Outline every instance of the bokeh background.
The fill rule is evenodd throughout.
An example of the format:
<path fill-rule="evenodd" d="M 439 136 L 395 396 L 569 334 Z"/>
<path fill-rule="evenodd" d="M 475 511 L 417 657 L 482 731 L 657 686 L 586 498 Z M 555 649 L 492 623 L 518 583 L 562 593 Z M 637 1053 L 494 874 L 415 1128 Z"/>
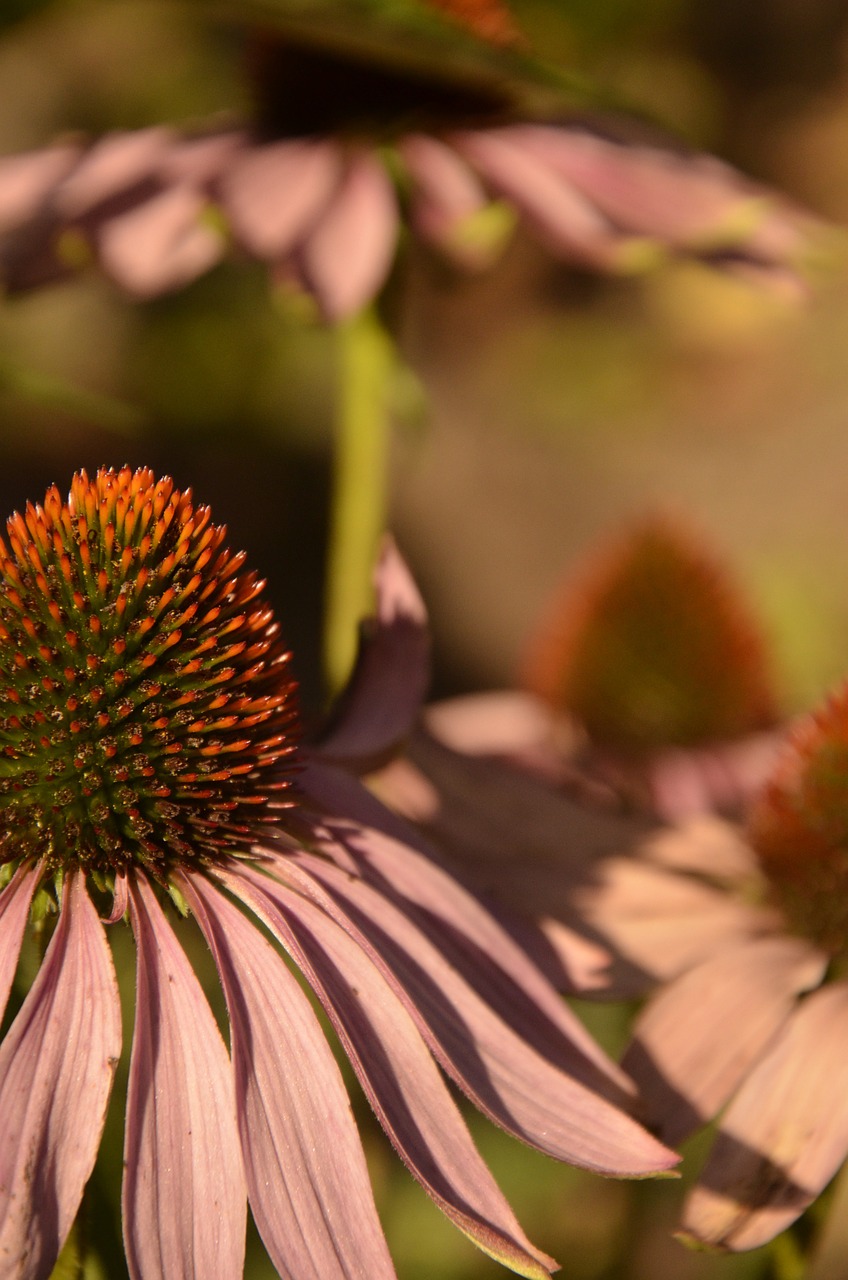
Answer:
<path fill-rule="evenodd" d="M 848 279 L 838 238 L 805 307 L 795 307 L 700 265 L 678 262 L 642 278 L 603 280 L 553 263 L 532 242 L 516 237 L 494 270 L 462 279 L 421 251 L 407 253 L 394 286 L 399 336 L 408 371 L 397 379 L 390 521 L 432 610 L 436 695 L 511 684 L 528 633 L 556 584 L 589 546 L 633 516 L 658 507 L 684 512 L 735 566 L 771 636 L 787 712 L 805 706 L 848 670 Z M 308 718 L 322 711 L 321 620 L 336 353 L 335 335 L 292 314 L 256 265 L 230 262 L 171 299 L 133 305 L 95 273 L 25 297 L 0 299 L 0 494 L 4 514 L 85 466 L 147 464 L 193 487 L 269 581 L 270 592 L 294 653 Z M 631 100 L 639 111 L 778 188 L 838 225 L 848 222 L 848 2 L 827 0 L 513 0 L 519 24 L 548 54 Z M 238 115 L 248 104 L 239 22 L 210 21 L 205 5 L 139 0 L 6 0 L 0 11 L 0 154 L 42 145 L 58 135 Z M 681 1188 L 604 1182 L 552 1164 L 470 1121 L 531 1238 L 562 1261 L 572 1280 L 799 1278 L 798 1249 L 821 1207 L 774 1246 L 737 1259 L 690 1253 L 671 1239 Z M 447 1225 L 401 1168 L 360 1105 L 379 1202 L 401 1280 L 479 1280 L 505 1274 Z M 580 1007 L 593 1028 L 614 1052 L 624 1039 L 625 1011 Z M 250 1280 L 273 1276 L 258 1245 L 251 1254 Z M 683 1185 L 699 1160 L 697 1141 L 687 1153 Z M 113 1250 L 108 1277 L 122 1275 L 119 1250 Z"/>

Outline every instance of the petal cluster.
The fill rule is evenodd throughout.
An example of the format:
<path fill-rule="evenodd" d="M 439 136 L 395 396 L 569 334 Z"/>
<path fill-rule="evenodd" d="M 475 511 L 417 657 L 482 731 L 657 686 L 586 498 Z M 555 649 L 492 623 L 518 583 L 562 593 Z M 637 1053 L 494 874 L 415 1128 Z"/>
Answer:
<path fill-rule="evenodd" d="M 68 142 L 0 160 L 0 279 L 10 291 L 30 289 L 64 277 L 93 262 L 126 293 L 145 299 L 180 288 L 207 271 L 232 250 L 267 264 L 275 282 L 310 294 L 325 317 L 334 321 L 357 311 L 380 291 L 392 267 L 402 224 L 467 268 L 485 264 L 502 238 L 483 233 L 484 215 L 494 202 L 510 210 L 557 258 L 591 270 L 617 272 L 639 269 L 665 254 L 695 255 L 729 270 L 744 272 L 792 294 L 803 290 L 804 264 L 818 236 L 811 220 L 712 157 L 613 139 L 579 124 L 509 123 L 490 127 L 407 131 L 387 140 L 330 135 L 254 137 L 249 127 L 190 134 L 164 127 L 108 135 L 92 143 Z"/>

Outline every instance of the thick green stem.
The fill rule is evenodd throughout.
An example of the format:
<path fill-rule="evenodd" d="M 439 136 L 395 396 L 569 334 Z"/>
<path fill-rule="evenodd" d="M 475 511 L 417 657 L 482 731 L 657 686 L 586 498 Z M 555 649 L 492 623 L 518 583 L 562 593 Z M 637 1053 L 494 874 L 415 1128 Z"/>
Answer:
<path fill-rule="evenodd" d="M 385 523 L 387 506 L 388 454 L 390 434 L 388 418 L 388 384 L 393 362 L 392 344 L 373 311 L 367 311 L 339 326 L 339 383 L 326 593 L 324 654 L 326 676 L 331 692 L 337 692 L 347 678 L 355 657 L 358 622 L 370 611 L 372 602 L 371 576 L 378 542 Z"/>

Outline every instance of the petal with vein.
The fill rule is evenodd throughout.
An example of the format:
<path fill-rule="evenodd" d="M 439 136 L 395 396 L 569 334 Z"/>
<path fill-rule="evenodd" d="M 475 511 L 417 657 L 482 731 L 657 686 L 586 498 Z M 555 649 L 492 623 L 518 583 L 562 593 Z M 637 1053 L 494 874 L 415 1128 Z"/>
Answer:
<path fill-rule="evenodd" d="M 234 1088 L 229 1057 L 201 987 L 146 879 L 140 875 L 130 886 L 130 914 L 138 952 L 135 1026 L 129 1077 L 124 1158 L 123 1214 L 126 1257 L 133 1280 L 206 1280 L 213 1276 L 234 1277 L 242 1274 L 245 1245 L 246 1198 L 235 1112 Z"/>
<path fill-rule="evenodd" d="M 293 976 L 253 923 L 198 874 L 181 878 L 182 887 L 213 952 L 225 992 L 229 1011 L 242 1143 L 251 1207 L 266 1248 L 282 1274 L 302 1280 L 353 1280 L 357 1277 L 391 1280 L 395 1274 L 378 1219 L 363 1152 L 342 1078 L 313 1010 Z"/>
<path fill-rule="evenodd" d="M 121 1052 L 121 1021 L 117 986 L 109 945 L 80 873 L 67 877 L 59 920 L 40 969 L 22 1007 L 0 1047 L 0 1267 L 2 1280 L 47 1280 L 76 1215 L 98 1149 L 116 1064 Z"/>
<path fill-rule="evenodd" d="M 425 606 L 409 570 L 391 538 L 385 538 L 374 574 L 377 601 L 376 616 L 363 623 L 357 665 L 333 715 L 333 722 L 319 744 L 321 756 L 373 768 L 374 762 L 396 749 L 411 731 L 422 704 L 430 677 L 430 647 Z"/>
<path fill-rule="evenodd" d="M 751 1073 L 728 1108 L 708 1161 L 684 1211 L 683 1231 L 695 1239 L 732 1250 L 747 1250 L 766 1243 L 792 1223 L 823 1189 L 845 1159 L 848 1147 L 848 985 L 840 983 L 819 989 L 804 1000 L 771 1049 Z"/>
<path fill-rule="evenodd" d="M 107 201 L 117 200 L 136 187 L 153 181 L 158 164 L 165 155 L 172 139 L 171 130 L 157 126 L 132 132 L 117 132 L 103 137 L 81 156 L 78 164 L 57 190 L 55 198 L 56 209 L 63 218 L 72 219 L 83 217 Z"/>
<path fill-rule="evenodd" d="M 315 904 L 279 884 L 231 875 L 226 882 L 269 926 L 305 974 L 324 1005 L 377 1115 L 405 1164 L 446 1215 L 483 1250 L 523 1276 L 545 1278 L 557 1264 L 533 1248 L 478 1153 L 435 1064 L 406 1007 L 357 941 Z"/>
<path fill-rule="evenodd" d="M 73 145 L 59 145 L 47 149 L 4 157 L 0 162 L 0 233 L 5 234 L 21 225 L 38 214 L 56 184 L 64 178 L 79 157 L 80 149 Z"/>
<path fill-rule="evenodd" d="M 0 1020 L 4 1013 L 16 970 L 31 901 L 38 879 L 38 869 L 19 867 L 0 895 Z"/>
<path fill-rule="evenodd" d="M 634 1038 L 621 1064 L 636 1082 L 663 1139 L 674 1146 L 718 1112 L 732 1094 L 792 1012 L 798 995 L 818 984 L 827 966 L 827 957 L 799 939 L 780 937 L 758 940 L 719 952 L 675 981 L 651 1001 L 636 1023 Z"/>

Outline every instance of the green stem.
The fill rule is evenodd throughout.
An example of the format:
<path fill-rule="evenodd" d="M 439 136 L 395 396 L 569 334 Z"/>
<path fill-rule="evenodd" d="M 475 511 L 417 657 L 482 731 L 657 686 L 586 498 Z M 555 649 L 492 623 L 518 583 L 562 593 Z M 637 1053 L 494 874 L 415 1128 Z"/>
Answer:
<path fill-rule="evenodd" d="M 373 311 L 366 311 L 340 326 L 338 333 L 340 367 L 326 590 L 324 660 L 330 692 L 338 692 L 348 675 L 355 659 L 358 623 L 372 608 L 371 578 L 377 546 L 386 520 L 390 430 L 388 418 L 388 384 L 393 362 L 392 343 Z"/>

